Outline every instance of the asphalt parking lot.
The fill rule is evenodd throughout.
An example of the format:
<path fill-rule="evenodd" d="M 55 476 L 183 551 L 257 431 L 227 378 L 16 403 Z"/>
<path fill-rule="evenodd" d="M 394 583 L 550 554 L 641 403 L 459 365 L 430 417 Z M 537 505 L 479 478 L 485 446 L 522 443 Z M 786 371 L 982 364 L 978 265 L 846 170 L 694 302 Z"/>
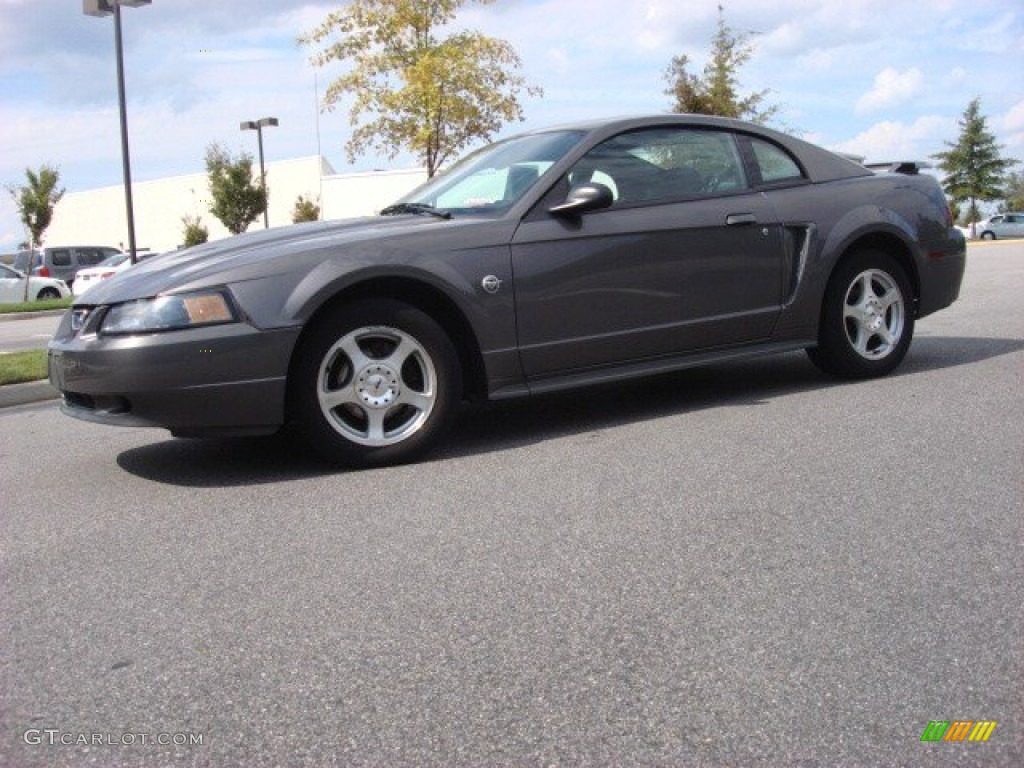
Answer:
<path fill-rule="evenodd" d="M 920 322 L 908 358 L 895 376 L 845 384 L 820 375 L 800 353 L 723 365 L 612 387 L 468 409 L 441 454 L 419 465 L 364 472 L 334 472 L 289 437 L 199 442 L 172 439 L 163 431 L 104 428 L 62 417 L 52 402 L 0 410 L 0 471 L 3 477 L 0 611 L 6 627 L 0 653 L 0 766 L 648 765 L 761 766 L 1024 766 L 1024 395 L 1024 242 L 971 245 L 967 278 L 958 304 Z M 922 742 L 930 721 L 997 721 L 987 742 Z"/>

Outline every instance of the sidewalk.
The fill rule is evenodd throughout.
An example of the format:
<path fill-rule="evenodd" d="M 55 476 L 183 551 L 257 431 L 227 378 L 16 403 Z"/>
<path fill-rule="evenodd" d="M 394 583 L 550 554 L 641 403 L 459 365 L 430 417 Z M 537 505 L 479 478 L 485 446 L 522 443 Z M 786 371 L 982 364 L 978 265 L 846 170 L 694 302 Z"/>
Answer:
<path fill-rule="evenodd" d="M 65 313 L 67 309 L 53 309 L 49 310 L 45 310 L 29 312 L 18 312 L 0 313 L 0 322 L 4 322 L 43 317 L 54 316 L 59 316 Z"/>

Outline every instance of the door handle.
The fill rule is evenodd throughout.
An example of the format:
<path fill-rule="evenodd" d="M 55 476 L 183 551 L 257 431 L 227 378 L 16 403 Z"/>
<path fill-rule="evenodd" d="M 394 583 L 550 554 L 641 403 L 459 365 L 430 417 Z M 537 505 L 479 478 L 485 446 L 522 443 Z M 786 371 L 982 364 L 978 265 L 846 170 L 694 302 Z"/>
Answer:
<path fill-rule="evenodd" d="M 731 226 L 751 225 L 758 223 L 755 215 L 751 213 L 736 213 L 727 215 L 726 220 L 726 225 Z"/>

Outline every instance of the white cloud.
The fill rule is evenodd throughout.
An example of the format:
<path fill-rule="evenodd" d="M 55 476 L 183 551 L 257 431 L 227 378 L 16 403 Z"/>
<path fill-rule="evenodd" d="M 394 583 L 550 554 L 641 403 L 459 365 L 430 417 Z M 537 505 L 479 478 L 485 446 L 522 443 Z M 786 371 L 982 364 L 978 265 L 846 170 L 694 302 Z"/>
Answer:
<path fill-rule="evenodd" d="M 1019 101 L 1005 114 L 993 119 L 993 124 L 997 129 L 1009 132 L 1019 132 L 1024 131 L 1024 101 Z"/>
<path fill-rule="evenodd" d="M 969 36 L 961 43 L 969 50 L 1008 55 L 1019 54 L 1020 50 L 1020 8 L 1006 12 L 999 17 L 992 19 L 983 26 L 971 30 Z"/>
<path fill-rule="evenodd" d="M 957 66 L 950 71 L 945 80 L 945 84 L 947 88 L 952 87 L 957 87 L 968 81 L 969 73 L 964 68 Z"/>
<path fill-rule="evenodd" d="M 916 66 L 902 72 L 891 67 L 887 67 L 875 76 L 873 88 L 859 98 L 855 106 L 855 112 L 859 114 L 871 113 L 894 106 L 901 105 L 918 94 L 924 83 L 924 77 L 921 71 Z"/>
<path fill-rule="evenodd" d="M 770 54 L 780 55 L 797 54 L 804 52 L 806 37 L 805 31 L 801 26 L 794 22 L 787 21 L 769 32 L 758 36 L 756 41 L 758 50 Z"/>
<path fill-rule="evenodd" d="M 943 141 L 950 139 L 956 135 L 956 118 L 931 115 L 919 118 L 908 124 L 897 121 L 884 121 L 873 125 L 853 138 L 833 146 L 835 150 L 863 156 L 870 162 L 878 162 L 900 160 L 927 160 L 929 156 L 943 149 Z"/>
<path fill-rule="evenodd" d="M 554 71 L 561 75 L 568 75 L 572 70 L 572 60 L 564 48 L 555 47 L 548 50 L 546 54 L 546 58 L 549 65 Z"/>
<path fill-rule="evenodd" d="M 997 132 L 1004 147 L 1002 152 L 1003 156 L 1015 158 L 1019 163 L 1024 163 L 1024 100 L 1018 102 L 1004 114 L 993 118 L 990 123 L 991 127 Z"/>

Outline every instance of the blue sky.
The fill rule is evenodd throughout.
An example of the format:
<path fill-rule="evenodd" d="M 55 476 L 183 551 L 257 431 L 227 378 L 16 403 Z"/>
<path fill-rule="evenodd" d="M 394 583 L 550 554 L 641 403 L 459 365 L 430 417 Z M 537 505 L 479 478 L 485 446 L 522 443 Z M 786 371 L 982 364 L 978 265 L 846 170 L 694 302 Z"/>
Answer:
<path fill-rule="evenodd" d="M 1013 0 L 722 0 L 730 27 L 750 33 L 755 55 L 740 73 L 742 90 L 771 89 L 770 102 L 781 106 L 775 125 L 831 148 L 865 155 L 872 160 L 927 157 L 957 137 L 957 120 L 976 95 L 1006 155 L 1024 160 L 1024 3 Z M 138 181 L 202 171 L 205 146 L 214 141 L 255 154 L 255 133 L 238 131 L 239 121 L 275 115 L 281 124 L 264 132 L 267 161 L 324 153 L 338 171 L 414 166 L 414 158 L 363 157 L 349 166 L 342 148 L 349 134 L 345 110 L 320 114 L 315 99 L 339 68 L 315 70 L 295 38 L 317 25 L 339 3 L 268 0 L 154 0 L 152 5 L 123 11 L 133 178 Z M 582 118 L 667 111 L 663 73 L 673 55 L 685 53 L 702 68 L 717 22 L 717 0 L 498 0 L 491 5 L 466 4 L 458 23 L 510 41 L 522 57 L 526 79 L 544 88 L 544 98 L 524 98 L 525 123 L 506 126 L 504 133 Z M 0 184 L 20 184 L 26 167 L 55 164 L 69 193 L 122 182 L 112 20 L 84 16 L 78 0 L 0 0 Z M 8 194 L 0 195 L 0 253 L 12 250 L 25 236 Z"/>

